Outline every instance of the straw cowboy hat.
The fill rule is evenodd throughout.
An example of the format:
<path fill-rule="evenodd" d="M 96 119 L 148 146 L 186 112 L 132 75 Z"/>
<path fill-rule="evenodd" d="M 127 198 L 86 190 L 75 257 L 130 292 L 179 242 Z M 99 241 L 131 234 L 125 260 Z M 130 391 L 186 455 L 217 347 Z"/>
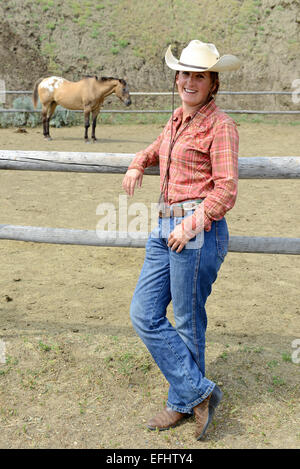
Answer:
<path fill-rule="evenodd" d="M 240 67 L 240 61 L 235 55 L 224 55 L 220 57 L 219 53 L 214 44 L 208 43 L 204 43 L 198 40 L 192 40 L 187 47 L 183 49 L 179 61 L 174 57 L 171 51 L 171 46 L 169 46 L 165 55 L 165 61 L 169 68 L 178 71 L 212 71 L 219 72 L 235 70 Z"/>

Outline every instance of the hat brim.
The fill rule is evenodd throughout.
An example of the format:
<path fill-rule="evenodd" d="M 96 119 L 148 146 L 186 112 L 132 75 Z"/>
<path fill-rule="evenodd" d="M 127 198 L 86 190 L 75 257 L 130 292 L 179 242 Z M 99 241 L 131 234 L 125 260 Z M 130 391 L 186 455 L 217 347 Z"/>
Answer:
<path fill-rule="evenodd" d="M 241 64 L 240 60 L 234 55 L 224 55 L 218 59 L 214 65 L 210 67 L 197 67 L 185 64 L 180 64 L 178 60 L 174 57 L 171 51 L 171 46 L 169 46 L 166 52 L 165 57 L 165 61 L 168 67 L 174 70 L 179 71 L 191 71 L 195 72 L 200 71 L 211 71 L 220 72 L 237 70 Z"/>

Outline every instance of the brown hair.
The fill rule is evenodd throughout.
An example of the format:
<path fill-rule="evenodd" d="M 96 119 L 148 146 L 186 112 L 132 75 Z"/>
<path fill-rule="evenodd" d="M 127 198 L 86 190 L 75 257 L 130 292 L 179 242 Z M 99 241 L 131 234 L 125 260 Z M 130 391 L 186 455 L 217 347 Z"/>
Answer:
<path fill-rule="evenodd" d="M 219 77 L 219 73 L 217 72 L 212 71 L 210 74 L 212 86 L 213 91 L 211 92 L 211 96 L 214 97 L 217 93 L 219 89 L 220 84 Z"/>

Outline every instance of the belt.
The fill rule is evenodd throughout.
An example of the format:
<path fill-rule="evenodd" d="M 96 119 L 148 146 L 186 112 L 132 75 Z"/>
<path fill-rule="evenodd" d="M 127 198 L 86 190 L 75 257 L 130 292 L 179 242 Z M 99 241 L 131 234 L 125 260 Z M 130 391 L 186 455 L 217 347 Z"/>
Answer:
<path fill-rule="evenodd" d="M 162 218 L 183 217 L 185 216 L 187 211 L 191 210 L 195 210 L 199 204 L 204 200 L 202 199 L 198 199 L 195 201 L 185 202 L 179 205 L 166 206 L 164 209 L 159 211 L 159 217 Z"/>

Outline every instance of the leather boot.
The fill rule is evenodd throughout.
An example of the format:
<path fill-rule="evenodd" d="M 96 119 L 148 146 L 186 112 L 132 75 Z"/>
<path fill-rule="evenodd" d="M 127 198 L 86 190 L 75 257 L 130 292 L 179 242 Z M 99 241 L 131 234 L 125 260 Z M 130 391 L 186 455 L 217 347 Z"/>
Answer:
<path fill-rule="evenodd" d="M 190 417 L 192 414 L 181 413 L 173 410 L 167 407 L 149 420 L 148 425 L 148 429 L 153 430 L 159 429 L 159 431 L 166 430 L 177 425 L 181 421 L 185 418 Z"/>
<path fill-rule="evenodd" d="M 223 396 L 222 392 L 216 384 L 211 394 L 193 409 L 195 417 L 196 425 L 196 429 L 195 434 L 197 441 L 204 437 L 205 434 L 208 427 L 211 422 L 216 408 L 220 402 Z"/>

